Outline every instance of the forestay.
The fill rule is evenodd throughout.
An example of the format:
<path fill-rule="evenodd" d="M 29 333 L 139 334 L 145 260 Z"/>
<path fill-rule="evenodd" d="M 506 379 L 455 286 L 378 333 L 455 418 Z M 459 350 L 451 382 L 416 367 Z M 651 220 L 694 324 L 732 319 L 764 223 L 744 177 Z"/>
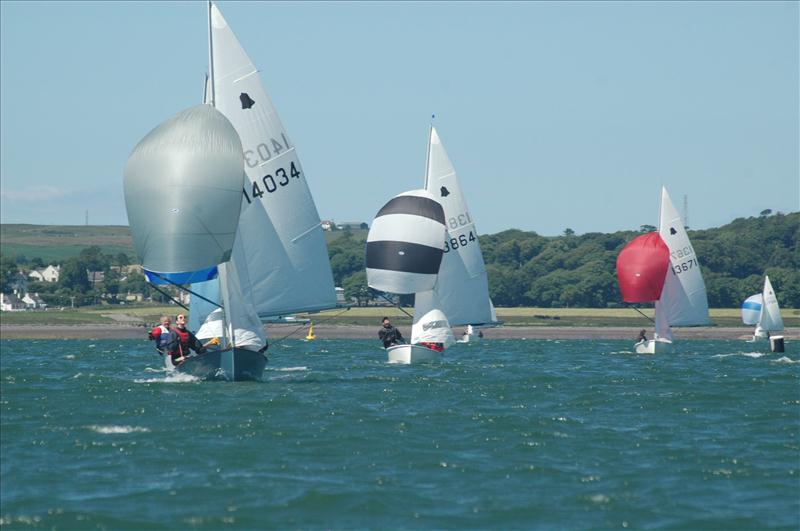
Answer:
<path fill-rule="evenodd" d="M 242 278 L 242 292 L 251 294 L 256 311 L 263 317 L 324 309 L 336 306 L 333 279 L 320 220 L 295 148 L 281 122 L 273 105 L 262 84 L 259 74 L 215 5 L 211 7 L 212 55 L 215 105 L 231 121 L 242 140 L 246 177 L 243 191 L 240 184 L 239 191 L 244 197 L 239 228 L 245 263 L 236 266 L 247 265 L 249 284 Z"/>
<path fill-rule="evenodd" d="M 234 128 L 224 115 L 207 105 L 200 105 L 178 113 L 154 129 L 139 142 L 129 157 L 124 174 L 124 187 L 127 212 L 135 248 L 147 273 L 155 271 L 158 275 L 148 275 L 150 282 L 163 283 L 162 276 L 176 283 L 186 283 L 214 278 L 217 265 L 230 259 L 242 201 L 242 145 Z"/>
<path fill-rule="evenodd" d="M 377 214 L 368 233 L 365 258 L 368 285 L 377 290 L 400 294 L 409 294 L 433 289 L 442 259 L 445 230 L 443 209 L 430 193 L 424 190 L 415 190 L 393 197 Z"/>
<path fill-rule="evenodd" d="M 662 307 L 666 310 L 668 323 L 672 326 L 700 326 L 710 324 L 706 291 L 700 268 L 699 262 L 687 235 L 683 221 L 669 198 L 666 188 L 662 187 L 659 234 L 669 250 L 671 272 L 667 274 L 661 297 Z"/>
<path fill-rule="evenodd" d="M 440 308 L 449 319 L 452 325 L 481 324 L 494 322 L 489 298 L 487 274 L 479 243 L 477 230 L 465 199 L 456 173 L 435 128 L 431 127 L 429 140 L 425 184 L 426 189 L 442 206 L 444 212 L 446 227 L 443 258 L 439 271 L 439 279 L 435 289 L 441 304 Z"/>

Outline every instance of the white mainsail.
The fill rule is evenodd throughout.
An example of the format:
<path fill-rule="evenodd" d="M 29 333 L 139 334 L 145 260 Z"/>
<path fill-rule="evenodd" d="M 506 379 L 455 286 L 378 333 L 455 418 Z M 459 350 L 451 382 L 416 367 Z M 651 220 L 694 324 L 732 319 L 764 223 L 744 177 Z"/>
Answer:
<path fill-rule="evenodd" d="M 662 313 L 666 311 L 667 322 L 672 326 L 701 326 L 710 324 L 706 291 L 700 268 L 699 262 L 686 232 L 683 221 L 671 201 L 665 187 L 662 187 L 659 229 L 659 234 L 670 251 L 670 269 L 667 273 L 660 300 Z M 657 307 L 656 314 L 660 313 Z"/>
<path fill-rule="evenodd" d="M 231 121 L 242 141 L 246 177 L 243 192 L 244 198 L 237 236 L 242 245 L 243 263 L 235 260 L 242 292 L 250 294 L 258 316 L 265 317 L 336 307 L 336 298 L 326 244 L 319 217 L 297 154 L 261 81 L 259 74 L 216 6 L 212 4 L 210 8 L 212 72 L 213 76 L 212 99 L 216 107 Z"/>
<path fill-rule="evenodd" d="M 777 299 L 768 276 L 766 275 L 762 294 L 763 298 L 763 304 L 760 317 L 757 328 L 765 332 L 782 331 L 784 326 Z"/>
<path fill-rule="evenodd" d="M 435 129 L 432 125 L 430 131 L 425 182 L 425 187 L 441 204 L 444 210 L 447 232 L 445 237 L 444 254 L 440 268 L 436 289 L 441 309 L 448 318 L 450 323 L 455 326 L 471 324 L 488 324 L 496 321 L 488 291 L 488 278 L 478 239 L 478 233 L 464 197 L 456 172 Z"/>
<path fill-rule="evenodd" d="M 441 343 L 445 349 L 456 343 L 448 318 L 441 309 L 441 303 L 438 298 L 436 290 L 423 291 L 415 294 L 415 306 L 411 338 L 411 344 L 417 344 L 421 342 Z"/>

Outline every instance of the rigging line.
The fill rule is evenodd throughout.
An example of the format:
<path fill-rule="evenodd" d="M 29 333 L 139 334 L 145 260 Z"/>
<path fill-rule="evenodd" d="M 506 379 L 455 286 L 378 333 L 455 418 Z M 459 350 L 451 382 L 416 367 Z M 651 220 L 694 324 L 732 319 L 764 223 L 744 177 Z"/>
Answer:
<path fill-rule="evenodd" d="M 399 304 L 399 302 L 395 305 L 395 303 L 388 297 L 385 294 L 381 293 L 380 296 L 386 300 L 386 301 L 391 303 L 398 309 L 408 317 L 412 319 L 413 321 L 413 316 L 404 310 Z"/>
<path fill-rule="evenodd" d="M 304 323 L 288 334 L 280 338 L 274 342 L 269 345 L 274 346 L 293 335 L 307 326 Z M 325 319 L 316 322 L 318 325 L 326 322 L 339 316 L 344 313 L 348 311 L 352 307 L 348 307 L 343 310 Z"/>
<path fill-rule="evenodd" d="M 158 273 L 150 271 L 150 273 L 154 275 L 168 283 L 182 290 L 187 292 L 193 296 L 195 296 L 213 305 L 218 308 L 222 309 L 223 307 L 219 304 L 183 286 L 182 286 L 163 276 Z M 151 286 L 156 286 L 151 283 Z"/>
<path fill-rule="evenodd" d="M 637 307 L 633 306 L 628 306 L 633 309 L 650 321 L 655 324 L 655 320 L 651 318 L 638 309 Z"/>
<path fill-rule="evenodd" d="M 171 295 L 157 287 L 156 285 L 152 284 L 151 283 L 151 287 L 157 291 L 171 300 L 171 301 L 185 309 L 187 311 L 189 311 L 189 308 L 171 296 Z"/>

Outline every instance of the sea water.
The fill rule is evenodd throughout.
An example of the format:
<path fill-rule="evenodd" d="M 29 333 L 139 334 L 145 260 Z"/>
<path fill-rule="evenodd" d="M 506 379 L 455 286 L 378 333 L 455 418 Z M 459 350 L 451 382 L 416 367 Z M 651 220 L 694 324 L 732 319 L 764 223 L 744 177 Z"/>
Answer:
<path fill-rule="evenodd" d="M 375 342 L 364 340 L 288 340 L 270 349 L 270 361 L 263 382 L 211 382 L 164 374 L 160 359 L 147 341 L 100 340 L 20 341 L 1 342 L 1 522 L 4 527 L 88 528 L 379 528 L 586 529 L 590 528 L 797 529 L 800 523 L 800 354 L 790 342 L 786 354 L 771 354 L 740 341 L 683 341 L 675 354 L 651 356 L 631 354 L 631 341 L 490 340 L 449 349 L 441 363 L 415 366 L 389 365 Z"/>

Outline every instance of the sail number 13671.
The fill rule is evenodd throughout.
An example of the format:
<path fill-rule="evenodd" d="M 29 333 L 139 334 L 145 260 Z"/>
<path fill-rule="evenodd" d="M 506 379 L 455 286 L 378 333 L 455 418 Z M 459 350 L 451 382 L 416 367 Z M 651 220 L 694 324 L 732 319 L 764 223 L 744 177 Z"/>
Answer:
<path fill-rule="evenodd" d="M 672 268 L 675 274 L 681 274 L 682 272 L 686 272 L 693 268 L 700 267 L 696 258 L 687 261 L 680 264 L 674 265 Z"/>
<path fill-rule="evenodd" d="M 300 178 L 301 173 L 297 168 L 293 160 L 288 171 L 284 167 L 275 168 L 274 175 L 270 174 L 264 175 L 260 181 L 255 179 L 252 183 L 251 194 L 248 195 L 247 187 L 243 188 L 243 194 L 248 203 L 253 203 L 251 198 L 261 198 L 265 193 L 274 193 L 279 187 L 283 187 L 289 184 L 292 178 L 296 179 Z"/>

